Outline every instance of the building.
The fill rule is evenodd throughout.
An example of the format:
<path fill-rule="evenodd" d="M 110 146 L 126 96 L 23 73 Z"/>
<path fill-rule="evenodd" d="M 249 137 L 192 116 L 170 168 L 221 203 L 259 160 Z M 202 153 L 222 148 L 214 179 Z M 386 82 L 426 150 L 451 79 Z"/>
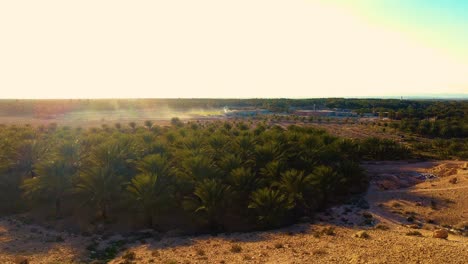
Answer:
<path fill-rule="evenodd" d="M 349 111 L 335 110 L 296 110 L 293 114 L 300 116 L 306 116 L 325 117 L 357 117 L 357 113 Z"/>
<path fill-rule="evenodd" d="M 245 109 L 228 110 L 226 111 L 225 109 L 225 115 L 228 117 L 251 117 L 260 115 L 264 115 L 271 114 L 270 110 L 262 109 L 251 108 L 247 108 Z"/>

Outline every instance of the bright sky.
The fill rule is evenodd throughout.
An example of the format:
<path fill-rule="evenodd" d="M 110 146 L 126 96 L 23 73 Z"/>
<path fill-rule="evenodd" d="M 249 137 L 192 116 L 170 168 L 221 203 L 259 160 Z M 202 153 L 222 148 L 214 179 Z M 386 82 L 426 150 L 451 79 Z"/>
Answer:
<path fill-rule="evenodd" d="M 272 0 L 178 0 L 162 1 L 82 0 L 78 1 L 50 0 L 16 0 L 0 2 L 0 98 L 51 98 L 190 97 L 330 97 L 468 93 L 468 0 Z"/>

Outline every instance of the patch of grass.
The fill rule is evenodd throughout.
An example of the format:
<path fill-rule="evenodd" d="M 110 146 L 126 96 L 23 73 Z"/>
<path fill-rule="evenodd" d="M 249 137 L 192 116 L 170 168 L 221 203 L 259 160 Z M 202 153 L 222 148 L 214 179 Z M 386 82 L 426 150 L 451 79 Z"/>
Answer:
<path fill-rule="evenodd" d="M 230 251 L 233 253 L 240 253 L 242 251 L 242 247 L 240 245 L 236 244 L 234 244 L 233 246 L 232 244 Z"/>
<path fill-rule="evenodd" d="M 449 180 L 449 183 L 453 184 L 457 184 L 458 182 L 458 178 L 456 177 L 452 178 Z"/>
<path fill-rule="evenodd" d="M 322 249 L 317 249 L 312 252 L 314 255 L 325 255 L 329 253 L 326 251 L 327 250 Z"/>
<path fill-rule="evenodd" d="M 422 234 L 418 231 L 410 231 L 406 233 L 406 236 L 422 236 Z"/>
<path fill-rule="evenodd" d="M 390 229 L 387 225 L 383 224 L 377 224 L 375 227 L 375 229 L 382 230 L 388 230 Z"/>
<path fill-rule="evenodd" d="M 135 260 L 136 256 L 136 253 L 131 251 L 127 251 L 122 257 L 123 259 L 130 260 Z"/>
<path fill-rule="evenodd" d="M 365 239 L 369 239 L 370 237 L 370 236 L 367 232 L 363 231 L 360 231 L 356 233 L 355 236 L 355 237 Z"/>
<path fill-rule="evenodd" d="M 329 236 L 333 236 L 336 235 L 335 230 L 335 228 L 333 227 L 324 227 L 326 228 L 322 229 L 321 233 Z"/>
<path fill-rule="evenodd" d="M 196 250 L 196 254 L 199 256 L 204 256 L 205 255 L 205 251 L 203 249 L 197 248 Z"/>
<path fill-rule="evenodd" d="M 274 247 L 277 249 L 279 249 L 284 248 L 283 244 L 278 242 L 279 243 L 275 243 Z"/>
<path fill-rule="evenodd" d="M 315 231 L 313 231 L 312 234 L 314 238 L 320 238 L 321 236 L 321 232 Z"/>

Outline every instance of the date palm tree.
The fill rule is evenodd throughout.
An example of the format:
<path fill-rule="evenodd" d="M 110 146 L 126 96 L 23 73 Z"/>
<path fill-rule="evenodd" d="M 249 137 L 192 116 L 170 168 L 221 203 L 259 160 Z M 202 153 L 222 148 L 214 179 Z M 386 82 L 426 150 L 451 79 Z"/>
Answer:
<path fill-rule="evenodd" d="M 74 176 L 75 170 L 62 160 L 58 160 L 56 161 L 48 162 L 39 164 L 37 170 L 37 176 L 33 178 L 29 178 L 25 179 L 22 185 L 22 188 L 26 197 L 32 198 L 39 196 L 51 197 L 55 204 L 55 213 L 58 218 L 61 212 L 62 199 L 72 190 L 72 177 Z"/>
<path fill-rule="evenodd" d="M 134 177 L 131 181 L 127 187 L 127 191 L 128 191 L 131 197 L 143 210 L 145 214 L 147 221 L 149 227 L 153 227 L 154 221 L 154 217 L 158 212 L 163 207 L 168 204 L 169 200 L 169 192 L 170 194 L 169 186 L 162 181 L 160 177 L 156 174 L 140 174 Z"/>
<path fill-rule="evenodd" d="M 107 220 L 110 207 L 115 200 L 121 195 L 123 183 L 124 183 L 123 177 L 119 175 L 117 171 L 116 171 L 108 165 L 104 166 L 97 166 L 81 170 L 80 174 L 79 174 L 75 188 L 78 194 L 81 194 L 84 198 L 86 203 L 92 204 L 97 207 L 100 217 Z"/>
<path fill-rule="evenodd" d="M 253 209 L 255 212 L 260 225 L 266 228 L 270 228 L 279 227 L 284 221 L 288 211 L 294 207 L 292 200 L 288 198 L 286 194 L 282 193 L 280 190 L 276 190 L 268 188 L 259 189 L 252 193 L 250 201 L 248 208 Z"/>
<path fill-rule="evenodd" d="M 342 183 L 342 179 L 338 173 L 332 168 L 327 166 L 319 166 L 314 169 L 312 176 L 312 180 L 316 190 L 320 192 L 322 199 L 322 204 L 324 207 L 326 203 L 329 202 L 329 197 L 334 194 L 338 184 Z"/>
<path fill-rule="evenodd" d="M 273 185 L 278 187 L 282 192 L 287 194 L 290 199 L 294 202 L 296 208 L 302 213 L 310 213 L 310 208 L 316 203 L 311 195 L 313 190 L 313 182 L 314 180 L 313 175 L 306 175 L 303 171 L 299 171 L 292 169 L 281 174 L 281 179 Z"/>
<path fill-rule="evenodd" d="M 214 179 L 206 179 L 199 183 L 198 183 L 195 189 L 194 194 L 198 199 L 199 205 L 195 212 L 204 213 L 208 222 L 208 224 L 211 230 L 215 231 L 221 227 L 222 220 L 224 213 L 227 208 L 227 201 L 229 200 L 230 192 L 230 187 L 222 183 L 218 180 Z"/>

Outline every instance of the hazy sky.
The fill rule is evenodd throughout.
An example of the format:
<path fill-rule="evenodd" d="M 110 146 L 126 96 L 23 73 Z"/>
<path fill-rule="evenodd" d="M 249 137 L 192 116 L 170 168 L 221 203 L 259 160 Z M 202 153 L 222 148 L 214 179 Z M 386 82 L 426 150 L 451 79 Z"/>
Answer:
<path fill-rule="evenodd" d="M 0 0 L 0 98 L 9 98 L 174 97 L 314 97 L 373 96 L 443 93 L 468 93 L 468 1 L 462 0 L 209 0 L 126 1 L 116 0 L 43 1 Z"/>

